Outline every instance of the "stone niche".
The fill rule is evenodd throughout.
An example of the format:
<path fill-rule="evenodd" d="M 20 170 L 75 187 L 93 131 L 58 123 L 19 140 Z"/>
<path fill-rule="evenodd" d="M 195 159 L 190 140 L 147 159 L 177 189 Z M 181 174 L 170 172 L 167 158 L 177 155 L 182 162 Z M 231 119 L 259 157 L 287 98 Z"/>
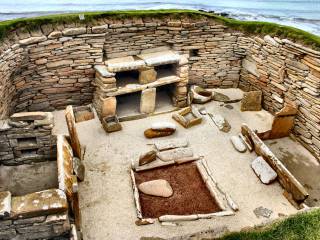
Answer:
<path fill-rule="evenodd" d="M 161 106 L 166 104 L 171 106 L 180 107 L 186 106 L 187 102 L 188 66 L 186 57 L 170 50 L 159 51 L 159 49 L 153 49 L 146 51 L 142 51 L 141 55 L 116 58 L 105 61 L 105 65 L 101 65 L 95 66 L 96 74 L 95 83 L 96 89 L 93 102 L 99 116 L 101 118 L 108 116 L 117 115 L 121 117 L 130 115 L 151 114 L 157 111 L 162 111 Z"/>

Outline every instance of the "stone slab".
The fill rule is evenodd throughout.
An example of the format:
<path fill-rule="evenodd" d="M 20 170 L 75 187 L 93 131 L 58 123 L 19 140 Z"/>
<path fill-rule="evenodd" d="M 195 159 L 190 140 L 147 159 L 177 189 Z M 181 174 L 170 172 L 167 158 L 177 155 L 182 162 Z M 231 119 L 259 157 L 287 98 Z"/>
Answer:
<path fill-rule="evenodd" d="M 13 121 L 30 121 L 39 120 L 43 120 L 48 117 L 46 112 L 18 112 L 20 113 L 15 113 L 9 118 Z"/>
<path fill-rule="evenodd" d="M 161 151 L 168 150 L 176 148 L 187 147 L 189 143 L 187 139 L 183 138 L 174 138 L 176 139 L 164 140 L 155 142 L 154 144 L 158 151 Z"/>
<path fill-rule="evenodd" d="M 53 214 L 57 213 L 64 212 L 68 209 L 68 205 L 65 193 L 59 189 L 50 189 L 21 196 L 13 197 L 12 200 L 12 208 L 10 217 L 15 218 L 27 218 L 36 216 Z"/>
<path fill-rule="evenodd" d="M 160 152 L 157 153 L 157 157 L 161 160 L 166 162 L 170 161 L 185 158 L 194 156 L 193 155 L 193 150 L 190 148 L 177 148 L 169 150 Z"/>
<path fill-rule="evenodd" d="M 150 88 L 146 89 L 141 92 L 140 107 L 140 112 L 143 113 L 151 113 L 155 111 L 156 97 L 156 88 Z"/>
<path fill-rule="evenodd" d="M 263 158 L 263 157 L 260 156 L 254 160 L 251 164 L 251 166 L 254 171 L 261 181 L 261 182 L 265 184 L 269 184 L 274 181 L 277 177 L 277 174 L 269 165 Z"/>
<path fill-rule="evenodd" d="M 241 101 L 241 111 L 260 111 L 262 108 L 261 101 L 262 103 L 262 92 L 260 91 L 252 91 L 248 92 L 245 92 Z"/>

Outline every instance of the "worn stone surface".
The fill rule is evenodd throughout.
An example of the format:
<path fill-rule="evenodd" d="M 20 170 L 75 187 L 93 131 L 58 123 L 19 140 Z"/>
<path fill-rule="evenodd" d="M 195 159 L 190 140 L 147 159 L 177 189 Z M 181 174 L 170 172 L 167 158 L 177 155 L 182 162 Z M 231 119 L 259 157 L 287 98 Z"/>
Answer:
<path fill-rule="evenodd" d="M 241 108 L 240 106 L 241 111 L 260 111 L 262 108 L 261 104 L 262 100 L 262 92 L 260 91 L 252 91 L 248 92 L 245 92 L 241 101 Z"/>
<path fill-rule="evenodd" d="M 73 170 L 79 181 L 84 181 L 85 175 L 85 169 L 84 165 L 79 158 L 74 157 L 73 160 Z"/>
<path fill-rule="evenodd" d="M 259 207 L 255 209 L 254 208 L 254 213 L 259 219 L 259 217 L 270 218 L 270 217 L 273 212 L 272 210 L 265 208 L 261 206 L 262 207 Z"/>
<path fill-rule="evenodd" d="M 28 121 L 39 120 L 43 120 L 48 117 L 46 112 L 23 112 L 21 113 L 16 113 L 12 115 L 11 115 L 10 119 L 13 121 Z"/>
<path fill-rule="evenodd" d="M 173 190 L 171 186 L 168 181 L 162 179 L 158 179 L 156 180 L 155 180 L 144 182 L 138 185 L 138 189 L 145 194 L 162 197 L 169 197 L 173 195 Z"/>
<path fill-rule="evenodd" d="M 150 113 L 154 112 L 155 108 L 156 100 L 156 88 L 149 88 L 147 89 L 146 89 L 141 92 L 140 107 L 140 112 L 143 113 Z"/>
<path fill-rule="evenodd" d="M 230 100 L 230 99 L 227 95 L 217 92 L 213 92 L 212 99 L 212 100 L 220 102 L 226 102 Z"/>
<path fill-rule="evenodd" d="M 170 150 L 159 152 L 157 153 L 157 157 L 164 161 L 168 162 L 166 161 L 176 160 L 188 157 L 192 157 L 193 155 L 193 150 L 190 148 L 176 148 Z"/>
<path fill-rule="evenodd" d="M 242 153 L 246 152 L 246 148 L 247 150 L 246 146 L 240 138 L 239 136 L 232 136 L 230 139 L 232 144 L 236 150 Z"/>
<path fill-rule="evenodd" d="M 58 189 L 52 189 L 50 190 L 46 190 L 29 194 L 22 196 L 12 197 L 12 208 L 10 217 L 14 218 L 29 217 L 33 217 L 41 215 L 46 215 L 64 212 L 68 210 L 68 205 L 65 194 L 62 190 Z"/>
<path fill-rule="evenodd" d="M 171 149 L 183 147 L 187 147 L 189 143 L 187 139 L 183 138 L 174 138 L 176 139 L 164 140 L 158 141 L 154 143 L 154 144 L 158 151 L 162 151 Z"/>
<path fill-rule="evenodd" d="M 277 177 L 277 174 L 269 165 L 263 158 L 263 157 L 260 156 L 254 160 L 251 164 L 251 166 L 254 171 L 261 181 L 261 182 L 265 184 L 269 184 L 274 181 Z"/>
<path fill-rule="evenodd" d="M 209 115 L 212 119 L 215 124 L 219 130 L 225 132 L 229 132 L 231 128 L 231 127 L 228 121 L 222 116 L 218 114 L 209 114 Z"/>
<path fill-rule="evenodd" d="M 151 150 L 147 152 L 140 155 L 139 160 L 139 166 L 150 163 L 151 162 L 155 160 L 156 160 L 156 152 L 155 150 Z"/>

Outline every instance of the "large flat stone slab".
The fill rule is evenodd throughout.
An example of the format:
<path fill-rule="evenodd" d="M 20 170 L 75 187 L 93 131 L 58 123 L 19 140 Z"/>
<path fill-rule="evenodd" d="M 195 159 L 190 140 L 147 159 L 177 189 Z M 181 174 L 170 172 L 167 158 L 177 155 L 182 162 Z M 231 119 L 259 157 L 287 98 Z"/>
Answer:
<path fill-rule="evenodd" d="M 178 63 L 180 60 L 180 55 L 171 51 L 161 51 L 159 52 L 145 53 L 137 56 L 141 59 L 147 64 L 145 65 L 152 66 L 163 65 L 167 64 Z"/>
<path fill-rule="evenodd" d="M 261 101 L 262 103 L 262 92 L 260 91 L 252 91 L 248 92 L 245 92 L 241 101 L 241 111 L 260 111 L 262 108 Z"/>
<path fill-rule="evenodd" d="M 145 66 L 145 62 L 142 60 L 136 60 L 131 56 L 127 56 L 129 57 L 124 57 L 107 60 L 106 62 L 108 70 L 108 71 L 113 73 L 116 72 L 128 71 L 132 70 L 136 70 Z"/>
<path fill-rule="evenodd" d="M 158 151 L 161 151 L 168 150 L 176 148 L 187 147 L 188 145 L 189 144 L 187 139 L 183 138 L 175 138 L 177 139 L 173 139 L 158 141 L 154 143 L 154 144 Z"/>
<path fill-rule="evenodd" d="M 60 213 L 65 211 L 68 209 L 68 205 L 65 193 L 59 189 L 50 189 L 21 196 L 13 197 L 12 199 L 12 203 L 11 218 L 26 218 L 38 216 L 42 215 L 46 215 Z"/>
<path fill-rule="evenodd" d="M 184 158 L 191 157 L 193 156 L 193 152 L 191 148 L 175 148 L 175 149 L 159 152 L 157 153 L 157 157 L 161 159 L 163 161 L 169 161 L 176 160 Z"/>
<path fill-rule="evenodd" d="M 30 121 L 39 120 L 43 120 L 48 117 L 46 112 L 18 112 L 20 113 L 15 113 L 9 118 L 13 121 Z"/>
<path fill-rule="evenodd" d="M 264 157 L 258 156 L 251 164 L 251 166 L 254 171 L 261 181 L 261 182 L 265 184 L 269 184 L 274 181 L 277 177 L 277 174 L 269 165 L 263 158 Z"/>

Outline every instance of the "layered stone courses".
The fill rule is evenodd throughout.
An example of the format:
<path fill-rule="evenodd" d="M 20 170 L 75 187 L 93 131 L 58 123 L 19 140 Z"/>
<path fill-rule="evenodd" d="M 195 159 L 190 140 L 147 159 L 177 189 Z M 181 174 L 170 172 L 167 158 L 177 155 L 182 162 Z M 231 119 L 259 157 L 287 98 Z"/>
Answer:
<path fill-rule="evenodd" d="M 298 107 L 298 113 L 295 119 L 295 123 L 294 132 L 300 142 L 313 153 L 320 160 L 320 60 L 320 52 L 313 50 L 292 42 L 286 39 L 273 38 L 267 35 L 263 38 L 257 37 L 252 38 L 246 37 L 239 37 L 238 41 L 239 47 L 243 49 L 245 57 L 243 61 L 243 69 L 242 67 L 239 87 L 245 90 L 261 90 L 263 93 L 263 104 L 264 108 L 273 113 L 280 111 L 286 103 L 290 104 L 295 103 Z M 256 74 L 251 70 L 256 69 Z"/>
<path fill-rule="evenodd" d="M 189 83 L 207 87 L 240 87 L 246 90 L 261 90 L 263 94 L 263 106 L 271 112 L 277 112 L 283 107 L 284 103 L 294 101 L 299 108 L 294 130 L 300 141 L 319 158 L 320 154 L 320 53 L 316 51 L 286 39 L 267 36 L 262 37 L 246 36 L 242 33 L 232 31 L 211 19 L 204 17 L 193 19 L 185 17 L 178 19 L 168 17 L 164 19 L 148 17 L 140 18 L 129 18 L 124 20 L 104 19 L 97 20 L 93 23 L 56 24 L 56 25 L 46 24 L 31 32 L 24 29 L 18 29 L 10 33 L 0 45 L 0 119 L 6 118 L 14 112 L 23 111 L 49 111 L 63 108 L 68 105 L 84 105 L 93 102 L 93 94 L 96 89 L 94 85 L 95 71 L 94 66 L 103 65 L 105 60 L 119 57 L 136 56 L 149 49 L 161 47 L 168 47 L 180 55 L 188 56 L 186 70 L 182 75 L 188 74 Z M 115 85 L 114 80 L 111 75 L 106 83 L 109 89 Z M 177 91 L 186 91 L 186 87 L 182 87 Z"/>

